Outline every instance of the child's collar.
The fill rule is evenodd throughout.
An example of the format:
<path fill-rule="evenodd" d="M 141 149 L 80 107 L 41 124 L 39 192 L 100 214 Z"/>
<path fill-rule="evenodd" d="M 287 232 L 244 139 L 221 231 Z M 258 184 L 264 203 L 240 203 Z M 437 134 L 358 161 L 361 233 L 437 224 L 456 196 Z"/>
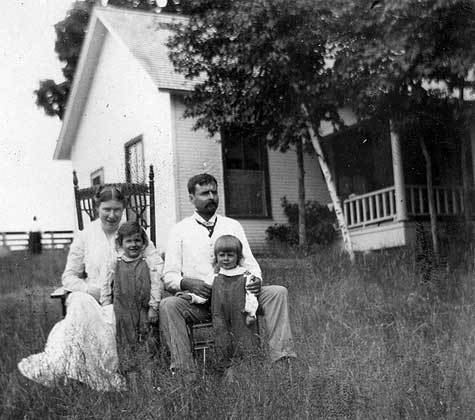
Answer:
<path fill-rule="evenodd" d="M 143 255 L 141 254 L 138 256 L 134 258 L 131 258 L 126 255 L 122 252 L 119 256 L 119 258 L 123 260 L 125 262 L 132 262 L 143 258 Z"/>
<path fill-rule="evenodd" d="M 245 273 L 246 271 L 247 270 L 243 267 L 241 266 L 237 266 L 231 269 L 220 268 L 219 273 L 220 274 L 226 275 L 229 276 L 241 275 Z"/>

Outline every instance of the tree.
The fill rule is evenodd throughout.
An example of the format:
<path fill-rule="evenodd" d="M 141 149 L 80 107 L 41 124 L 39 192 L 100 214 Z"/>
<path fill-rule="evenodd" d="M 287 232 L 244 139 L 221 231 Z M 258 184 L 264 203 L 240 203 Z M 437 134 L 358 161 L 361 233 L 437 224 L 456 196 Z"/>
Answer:
<path fill-rule="evenodd" d="M 360 2 L 341 0 L 334 6 L 339 18 L 333 40 L 336 58 L 334 70 L 335 79 L 343 100 L 350 103 L 363 115 L 382 114 L 393 120 L 394 130 L 401 131 L 407 124 L 422 127 L 434 118 L 444 104 L 452 105 L 455 119 L 459 121 L 462 139 L 466 138 L 467 116 L 463 96 L 469 73 L 475 67 L 475 14 L 473 0 L 392 0 L 368 2 L 364 8 Z M 438 254 L 437 228 L 431 185 L 431 161 L 425 137 L 420 136 L 419 141 L 425 159 L 431 214 L 431 226 L 434 251 Z M 466 154 L 462 150 L 462 171 L 464 175 L 465 197 L 469 200 L 466 164 L 463 160 Z M 465 209 L 468 215 L 469 206 L 466 201 Z M 453 96 L 458 92 L 458 97 Z"/>
<path fill-rule="evenodd" d="M 64 114 L 67 98 L 71 88 L 81 49 L 85 37 L 85 33 L 91 12 L 96 0 L 80 0 L 73 3 L 72 7 L 67 13 L 66 17 L 55 25 L 56 38 L 55 49 L 59 59 L 64 65 L 62 72 L 65 80 L 58 83 L 51 79 L 48 79 L 40 81 L 39 88 L 35 90 L 36 98 L 36 103 L 39 107 L 44 109 L 45 113 L 50 116 L 56 116 L 62 119 Z M 110 0 L 109 4 L 120 7 L 129 8 L 136 8 L 144 10 L 151 10 L 157 8 L 155 0 Z M 171 1 L 163 10 L 169 12 L 178 12 L 175 1 Z"/>
<path fill-rule="evenodd" d="M 184 116 L 196 118 L 195 128 L 205 128 L 212 136 L 227 127 L 252 127 L 253 131 L 266 140 L 269 147 L 284 151 L 295 145 L 301 173 L 299 177 L 299 204 L 302 209 L 301 223 L 304 219 L 303 150 L 312 146 L 309 130 L 323 119 L 338 120 L 337 105 L 329 90 L 331 70 L 327 65 L 327 33 L 331 25 L 332 15 L 325 1 L 297 0 L 290 2 L 283 0 L 190 0 L 188 4 L 190 16 L 188 23 L 173 26 L 175 34 L 168 44 L 171 50 L 170 56 L 177 71 L 192 79 L 205 75 L 186 99 L 187 108 Z"/>

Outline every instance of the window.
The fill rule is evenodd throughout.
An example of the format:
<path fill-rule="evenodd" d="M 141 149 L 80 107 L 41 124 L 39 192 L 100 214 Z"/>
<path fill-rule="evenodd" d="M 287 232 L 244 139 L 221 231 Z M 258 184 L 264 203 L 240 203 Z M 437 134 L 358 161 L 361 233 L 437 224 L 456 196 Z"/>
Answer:
<path fill-rule="evenodd" d="M 125 176 L 126 182 L 131 183 L 145 183 L 145 170 L 144 159 L 143 146 L 142 135 L 125 144 Z"/>
<path fill-rule="evenodd" d="M 242 218 L 250 218 L 271 217 L 267 154 L 267 150 L 264 139 L 256 137 L 251 130 L 235 129 L 227 129 L 222 132 L 224 179 L 226 210 L 227 215 Z"/>
<path fill-rule="evenodd" d="M 91 173 L 90 177 L 91 181 L 91 185 L 94 186 L 104 184 L 104 170 L 103 168 L 99 168 Z"/>

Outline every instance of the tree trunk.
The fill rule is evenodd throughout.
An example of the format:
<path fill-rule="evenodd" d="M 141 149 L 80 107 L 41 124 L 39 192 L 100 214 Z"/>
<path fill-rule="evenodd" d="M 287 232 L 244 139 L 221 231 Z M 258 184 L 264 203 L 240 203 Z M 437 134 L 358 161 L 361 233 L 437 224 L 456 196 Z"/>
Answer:
<path fill-rule="evenodd" d="M 469 147 L 468 142 L 470 137 L 467 135 L 466 122 L 464 116 L 464 84 L 462 81 L 459 96 L 459 115 L 457 119 L 458 128 L 461 146 L 461 158 L 460 162 L 461 166 L 462 181 L 463 195 L 464 215 L 466 239 L 471 240 L 471 211 L 472 207 L 471 198 L 471 189 L 470 174 L 469 174 L 467 158 Z"/>
<path fill-rule="evenodd" d="M 305 187 L 304 178 L 305 174 L 304 165 L 303 139 L 299 139 L 299 140 L 296 144 L 296 149 L 298 168 L 298 199 L 299 217 L 298 221 L 299 243 L 300 246 L 303 247 L 307 245 L 306 230 L 305 203 Z"/>
<path fill-rule="evenodd" d="M 470 198 L 469 177 L 467 167 L 467 155 L 468 151 L 467 142 L 466 136 L 464 131 L 460 129 L 460 133 L 461 151 L 461 159 L 460 163 L 461 165 L 462 181 L 463 193 L 464 215 L 464 219 L 467 226 L 469 225 L 471 217 L 470 206 Z"/>
<path fill-rule="evenodd" d="M 336 215 L 343 239 L 346 251 L 348 252 L 350 259 L 353 263 L 355 258 L 350 236 L 339 198 L 332 177 L 330 170 L 326 161 L 318 138 L 316 134 L 305 105 L 302 103 L 302 110 L 306 118 L 307 129 L 318 158 L 320 166 L 324 175 L 326 183 Z"/>
<path fill-rule="evenodd" d="M 425 161 L 426 171 L 426 179 L 428 196 L 429 214 L 430 216 L 431 232 L 433 248 L 434 255 L 437 261 L 439 257 L 439 247 L 438 236 L 437 219 L 434 196 L 432 177 L 432 165 L 430 155 L 427 148 L 425 141 L 422 137 L 419 137 L 420 144 Z"/>

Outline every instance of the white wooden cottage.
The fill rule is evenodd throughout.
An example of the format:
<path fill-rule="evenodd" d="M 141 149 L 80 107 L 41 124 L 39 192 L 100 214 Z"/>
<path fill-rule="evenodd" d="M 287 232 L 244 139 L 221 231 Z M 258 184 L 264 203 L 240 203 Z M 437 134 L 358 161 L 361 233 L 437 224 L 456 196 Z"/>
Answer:
<path fill-rule="evenodd" d="M 192 212 L 186 187 L 187 180 L 196 173 L 209 172 L 218 179 L 221 199 L 220 212 L 238 219 L 243 225 L 253 249 L 261 251 L 266 247 L 265 230 L 270 224 L 287 222 L 281 206 L 281 198 L 285 195 L 290 202 L 297 202 L 297 158 L 292 151 L 282 153 L 242 139 L 232 145 L 226 136 L 211 138 L 203 131 L 192 131 L 193 120 L 183 118 L 184 107 L 183 94 L 192 88 L 193 83 L 174 71 L 165 44 L 170 33 L 164 24 L 186 18 L 110 7 L 96 7 L 92 14 L 54 155 L 54 159 L 70 159 L 82 186 L 104 182 L 144 181 L 149 164 L 155 167 L 157 243 L 163 249 L 170 227 Z M 404 170 L 406 157 L 410 160 L 412 154 L 402 153 L 398 139 L 391 139 L 385 127 L 368 128 L 367 132 L 347 130 L 341 133 L 331 133 L 331 128 L 321 124 L 321 135 L 329 134 L 324 142 L 340 194 L 344 199 L 344 207 L 355 249 L 362 250 L 403 245 L 411 241 L 414 235 L 414 216 L 427 216 L 427 192 L 422 182 L 413 185 L 413 177 Z M 330 200 L 316 157 L 305 155 L 306 198 L 328 204 Z M 438 212 L 450 216 L 462 213 L 462 201 L 459 178 L 454 185 L 452 177 L 436 188 Z M 341 111 L 348 124 L 356 121 L 348 110 Z M 472 125 L 471 147 L 475 148 L 475 121 Z M 452 152 L 451 162 L 458 154 Z"/>

